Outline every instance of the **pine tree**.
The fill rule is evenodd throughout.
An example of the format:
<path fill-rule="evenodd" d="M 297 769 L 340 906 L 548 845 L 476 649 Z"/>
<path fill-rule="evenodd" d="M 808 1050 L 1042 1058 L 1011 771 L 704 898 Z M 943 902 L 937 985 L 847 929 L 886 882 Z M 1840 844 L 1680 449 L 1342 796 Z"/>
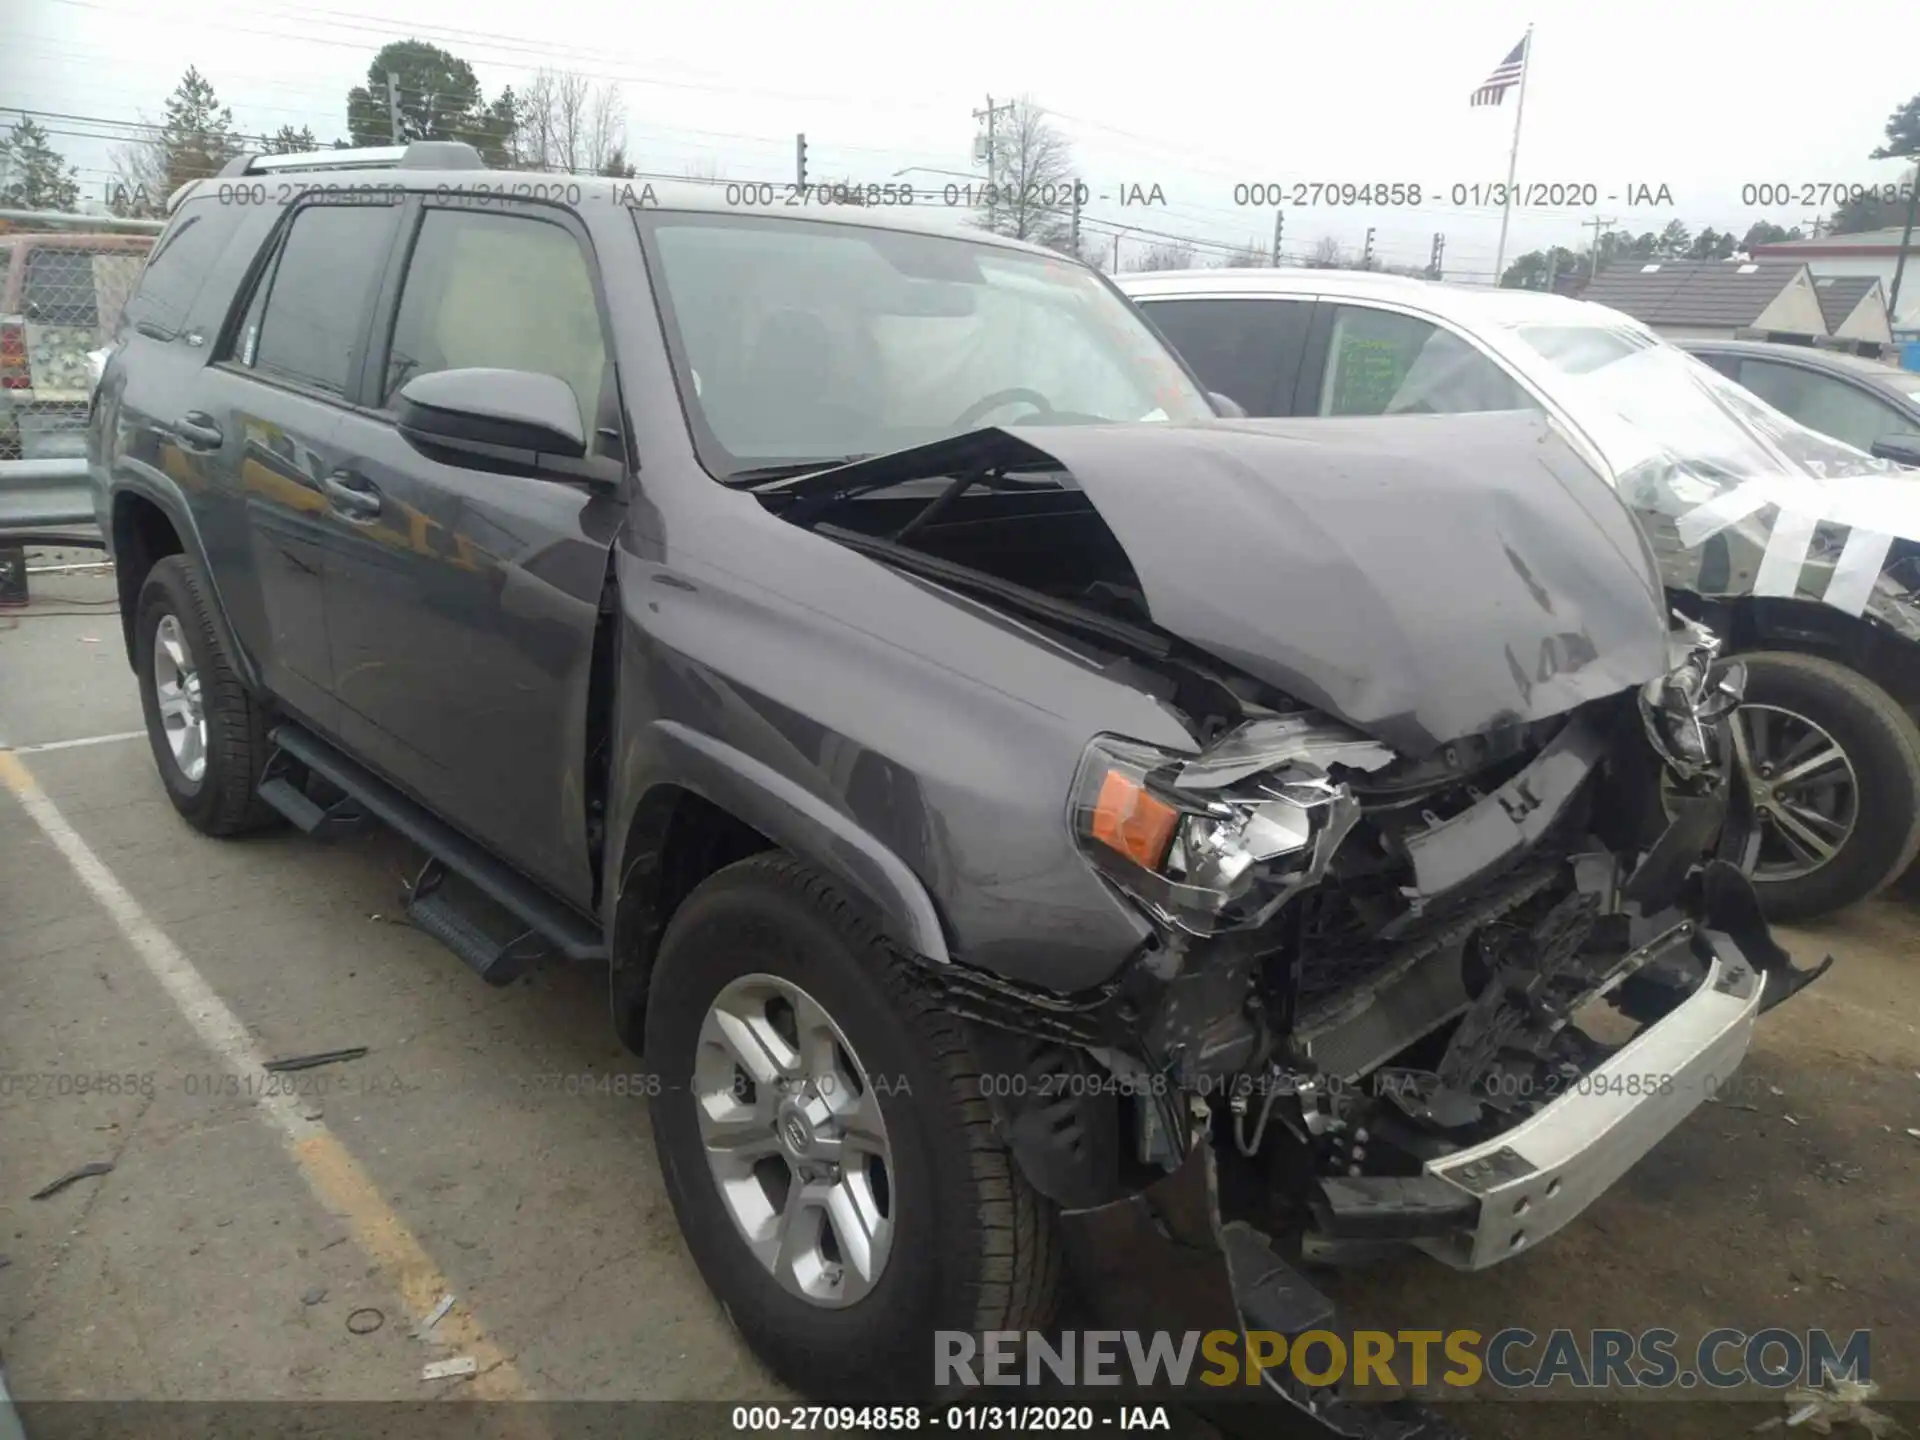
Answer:
<path fill-rule="evenodd" d="M 47 133 L 30 118 L 22 118 L 15 126 L 9 138 L 0 142 L 0 178 L 6 182 L 0 190 L 0 207 L 67 212 L 77 208 L 80 193 L 76 169 L 65 165 L 62 157 L 49 145 Z"/>

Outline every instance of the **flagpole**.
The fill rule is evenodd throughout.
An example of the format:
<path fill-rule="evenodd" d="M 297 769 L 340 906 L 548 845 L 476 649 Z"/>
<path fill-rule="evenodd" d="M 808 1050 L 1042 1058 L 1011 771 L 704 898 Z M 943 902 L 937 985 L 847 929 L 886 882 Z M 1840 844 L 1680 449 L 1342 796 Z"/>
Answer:
<path fill-rule="evenodd" d="M 1495 286 L 1500 284 L 1504 274 L 1504 257 L 1507 241 L 1512 198 L 1517 168 L 1517 159 L 1527 86 L 1532 64 L 1531 37 L 1533 28 L 1530 24 L 1523 43 L 1522 64 L 1516 107 L 1516 115 L 1507 186 L 1503 194 L 1503 213 L 1494 276 Z"/>

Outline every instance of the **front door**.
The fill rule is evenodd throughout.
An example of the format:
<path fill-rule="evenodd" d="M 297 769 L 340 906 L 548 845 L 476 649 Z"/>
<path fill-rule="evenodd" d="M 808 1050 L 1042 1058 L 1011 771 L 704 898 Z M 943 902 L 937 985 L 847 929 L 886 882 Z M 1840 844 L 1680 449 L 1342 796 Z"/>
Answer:
<path fill-rule="evenodd" d="M 585 786 L 589 677 L 611 543 L 626 513 L 621 487 L 479 468 L 422 453 L 395 428 L 398 390 L 417 375 L 475 366 L 557 375 L 574 390 L 586 434 L 617 483 L 624 447 L 601 302 L 587 236 L 572 218 L 550 207 L 453 203 L 422 206 L 404 273 L 392 277 L 380 311 L 392 337 L 369 368 L 361 405 L 342 422 L 345 483 L 359 494 L 358 512 L 337 514 L 328 559 L 326 606 L 335 690 L 349 747 L 529 875 L 581 904 L 592 896 Z"/>

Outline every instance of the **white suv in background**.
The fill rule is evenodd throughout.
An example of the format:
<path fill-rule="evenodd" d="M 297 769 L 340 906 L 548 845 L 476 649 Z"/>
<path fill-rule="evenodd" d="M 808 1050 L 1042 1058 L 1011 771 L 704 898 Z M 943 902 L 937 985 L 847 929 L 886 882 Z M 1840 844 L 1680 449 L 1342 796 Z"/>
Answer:
<path fill-rule="evenodd" d="M 1212 390 L 1231 398 L 1252 417 L 1395 415 L 1527 409 L 1546 411 L 1637 511 L 1677 607 L 1706 622 L 1746 659 L 1750 676 L 1737 737 L 1749 796 L 1762 822 L 1744 858 L 1773 919 L 1823 915 L 1879 891 L 1909 866 L 1920 844 L 1920 560 L 1920 478 L 1798 424 L 1634 320 L 1608 308 L 1545 293 L 1460 286 L 1369 272 L 1305 269 L 1145 272 L 1116 279 Z"/>

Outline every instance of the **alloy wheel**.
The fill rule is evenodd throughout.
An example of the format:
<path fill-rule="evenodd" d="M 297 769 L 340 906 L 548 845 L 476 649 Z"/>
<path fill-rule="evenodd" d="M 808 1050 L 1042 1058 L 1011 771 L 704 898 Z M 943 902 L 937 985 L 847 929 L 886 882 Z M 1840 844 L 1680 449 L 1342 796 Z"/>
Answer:
<path fill-rule="evenodd" d="M 1752 798 L 1756 824 L 1748 842 L 1744 868 L 1757 881 L 1786 881 L 1808 876 L 1830 862 L 1851 838 L 1858 819 L 1859 782 L 1848 755 L 1826 730 L 1806 717 L 1780 707 L 1748 703 L 1736 710 L 1731 727 L 1737 766 Z"/>
<path fill-rule="evenodd" d="M 182 627 L 174 614 L 161 616 L 155 630 L 152 663 L 156 700 L 165 736 L 174 761 L 184 779 L 196 786 L 206 773 L 207 733 L 200 678 L 186 643 Z"/>
<path fill-rule="evenodd" d="M 752 1254 L 785 1290 L 814 1305 L 839 1309 L 868 1295 L 885 1270 L 894 1238 L 894 1173 L 887 1131 L 871 1076 L 826 1008 L 796 984 L 777 977 L 756 973 L 732 981 L 714 998 L 701 1027 L 693 1070 L 693 1096 L 700 1135 L 718 1195 Z"/>

